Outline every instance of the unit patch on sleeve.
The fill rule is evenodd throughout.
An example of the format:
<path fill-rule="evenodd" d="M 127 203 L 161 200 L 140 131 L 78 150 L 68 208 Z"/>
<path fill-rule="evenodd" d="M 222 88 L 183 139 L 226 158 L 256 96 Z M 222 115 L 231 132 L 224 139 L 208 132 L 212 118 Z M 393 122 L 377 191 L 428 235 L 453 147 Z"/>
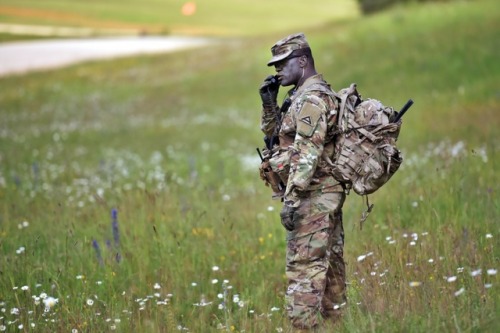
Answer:
<path fill-rule="evenodd" d="M 317 126 L 317 124 L 322 114 L 322 109 L 316 105 L 306 101 L 303 105 L 300 111 L 297 115 L 297 133 L 298 133 L 305 137 L 310 137 L 314 132 Z"/>

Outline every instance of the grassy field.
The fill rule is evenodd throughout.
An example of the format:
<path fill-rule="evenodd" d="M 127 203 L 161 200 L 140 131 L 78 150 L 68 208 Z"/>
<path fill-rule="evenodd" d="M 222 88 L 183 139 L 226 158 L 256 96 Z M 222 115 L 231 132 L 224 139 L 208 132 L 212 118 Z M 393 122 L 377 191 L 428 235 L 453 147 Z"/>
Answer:
<path fill-rule="evenodd" d="M 265 66 L 271 46 L 283 34 L 276 29 L 271 33 L 236 40 L 196 51 L 83 64 L 65 69 L 0 79 L 0 332 L 291 332 L 284 310 L 284 261 L 285 233 L 279 222 L 280 203 L 270 200 L 270 193 L 258 177 L 255 147 L 262 146 L 259 124 L 260 102 L 257 90 L 264 77 L 273 71 Z M 495 332 L 500 324 L 500 283 L 497 271 L 500 265 L 499 188 L 500 65 L 498 61 L 500 12 L 492 10 L 497 2 L 485 1 L 432 4 L 395 9 L 382 14 L 304 29 L 314 52 L 317 66 L 337 90 L 355 81 L 364 97 L 376 97 L 398 109 L 411 97 L 416 103 L 405 117 L 399 145 L 406 158 L 401 169 L 387 185 L 369 198 L 376 206 L 361 231 L 358 224 L 363 207 L 362 198 L 350 193 L 344 210 L 349 303 L 344 307 L 344 320 L 334 328 L 339 332 Z"/>
<path fill-rule="evenodd" d="M 273 31 L 318 26 L 334 20 L 356 17 L 359 13 L 356 0 L 341 0 L 329 1 L 309 0 L 307 4 L 299 0 L 276 0 L 270 1 L 262 0 L 252 1 L 251 5 L 242 0 L 226 0 L 196 1 L 172 0 L 168 1 L 152 0 L 119 0 L 96 1 L 50 0 L 41 1 L 27 0 L 0 0 L 0 23 L 63 26 L 93 28 L 99 33 L 109 29 L 140 33 L 185 34 L 227 36 L 257 35 Z M 192 6 L 185 9 L 186 2 Z"/>

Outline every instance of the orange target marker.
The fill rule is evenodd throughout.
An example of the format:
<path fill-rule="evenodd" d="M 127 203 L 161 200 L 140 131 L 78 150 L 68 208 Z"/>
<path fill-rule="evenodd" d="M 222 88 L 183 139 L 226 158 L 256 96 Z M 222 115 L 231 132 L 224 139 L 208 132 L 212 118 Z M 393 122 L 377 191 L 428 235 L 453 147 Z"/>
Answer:
<path fill-rule="evenodd" d="M 190 16 L 194 14 L 195 14 L 197 8 L 195 2 L 186 2 L 182 7 L 181 9 L 182 15 L 186 16 Z"/>

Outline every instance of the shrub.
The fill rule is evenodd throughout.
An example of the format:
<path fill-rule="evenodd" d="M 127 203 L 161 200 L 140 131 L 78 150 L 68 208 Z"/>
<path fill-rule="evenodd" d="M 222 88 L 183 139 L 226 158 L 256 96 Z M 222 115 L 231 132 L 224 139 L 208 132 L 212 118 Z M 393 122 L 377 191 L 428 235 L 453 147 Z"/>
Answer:
<path fill-rule="evenodd" d="M 359 5 L 361 10 L 363 14 L 368 14 L 376 12 L 387 8 L 393 5 L 400 3 L 405 3 L 413 1 L 420 2 L 435 2 L 454 1 L 452 0 L 358 0 Z"/>

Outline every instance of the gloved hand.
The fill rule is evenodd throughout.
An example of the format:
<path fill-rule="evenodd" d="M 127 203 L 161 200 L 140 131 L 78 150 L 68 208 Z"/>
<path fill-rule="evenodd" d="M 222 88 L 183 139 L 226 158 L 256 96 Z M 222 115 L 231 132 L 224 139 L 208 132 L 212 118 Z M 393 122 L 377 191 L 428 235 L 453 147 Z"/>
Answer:
<path fill-rule="evenodd" d="M 282 225 L 289 231 L 292 231 L 294 228 L 294 222 L 293 218 L 294 214 L 297 209 L 296 207 L 293 207 L 285 204 L 282 209 L 280 213 L 281 221 Z"/>
<path fill-rule="evenodd" d="M 264 108 L 270 108 L 274 109 L 277 105 L 277 97 L 279 89 L 279 82 L 270 74 L 264 81 L 259 89 L 259 93 L 261 97 Z"/>

